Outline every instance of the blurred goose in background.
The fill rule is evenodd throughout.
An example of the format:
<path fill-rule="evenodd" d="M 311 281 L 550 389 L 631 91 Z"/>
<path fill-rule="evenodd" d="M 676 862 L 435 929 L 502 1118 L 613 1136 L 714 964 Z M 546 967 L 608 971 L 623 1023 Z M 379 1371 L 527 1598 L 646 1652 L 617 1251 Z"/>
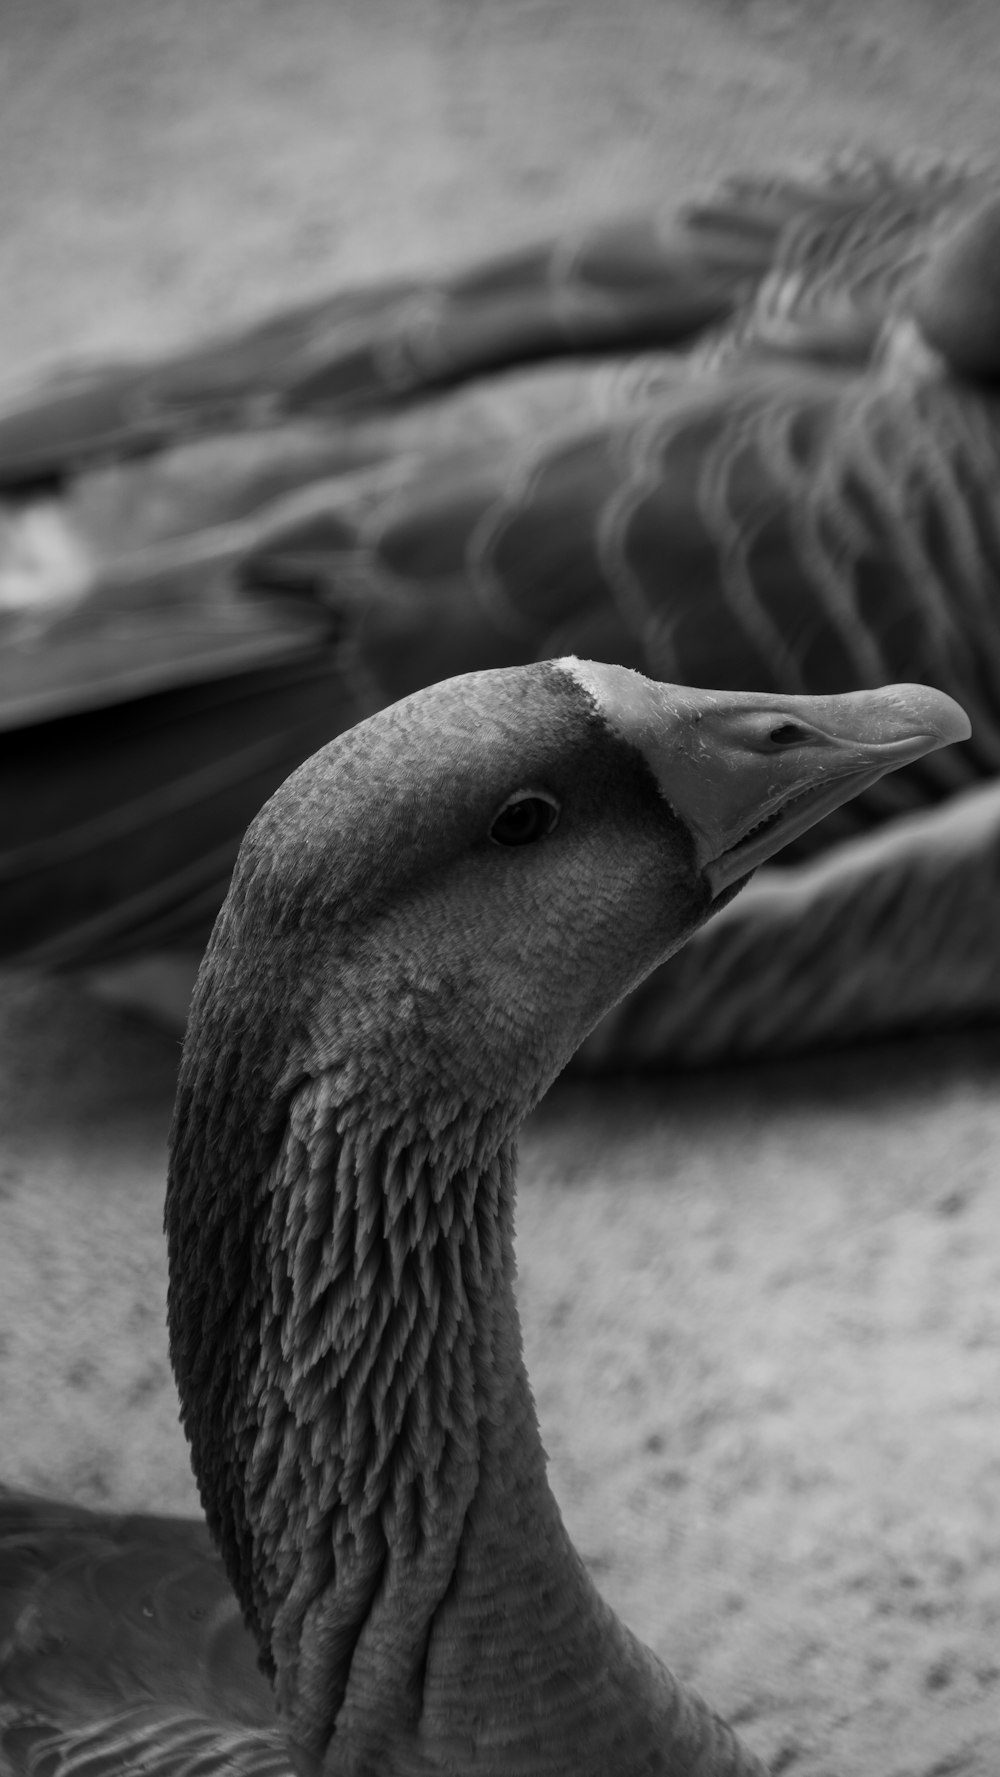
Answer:
<path fill-rule="evenodd" d="M 773 1052 L 1000 1013 L 1000 631 L 997 620 L 1000 555 L 1000 184 L 991 172 L 854 155 L 809 176 L 741 177 L 668 219 L 616 221 L 439 281 L 411 279 L 331 297 L 163 362 L 72 372 L 11 402 L 1 415 L 0 708 L 6 819 L 0 842 L 0 958 L 7 966 L 96 972 L 121 993 L 154 991 L 135 959 L 171 957 L 171 1009 L 179 1021 L 247 819 L 294 763 L 369 712 L 445 674 L 578 651 L 681 682 L 770 691 L 835 692 L 906 677 L 943 687 L 971 711 L 974 742 L 880 784 L 795 849 L 779 883 L 764 879 L 646 988 L 641 1017 L 624 1009 L 584 1053 L 592 1067 L 640 1066 Z"/>
<path fill-rule="evenodd" d="M 707 692 L 654 683 L 624 668 L 572 659 L 464 676 L 413 695 L 334 741 L 290 777 L 251 825 L 198 980 L 179 1074 L 166 1205 L 171 1353 L 208 1528 L 183 1521 L 89 1513 L 14 1494 L 0 1495 L 0 1764 L 9 1777 L 114 1774 L 464 1773 L 464 1777 L 573 1772 L 575 1777 L 764 1777 L 732 1731 L 640 1644 L 601 1599 L 570 1541 L 552 1494 L 523 1359 L 514 1288 L 514 1146 L 519 1125 L 597 1019 L 731 897 L 761 862 L 885 773 L 968 735 L 968 720 L 948 697 L 918 685 L 818 699 Z"/>

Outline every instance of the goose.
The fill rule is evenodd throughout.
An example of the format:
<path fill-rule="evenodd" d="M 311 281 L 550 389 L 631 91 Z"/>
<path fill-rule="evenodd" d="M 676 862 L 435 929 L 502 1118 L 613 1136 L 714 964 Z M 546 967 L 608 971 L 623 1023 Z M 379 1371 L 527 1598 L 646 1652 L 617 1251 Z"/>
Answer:
<path fill-rule="evenodd" d="M 858 154 L 803 175 L 741 176 L 667 220 L 623 219 L 439 280 L 404 280 L 315 302 L 170 360 L 71 373 L 0 411 L 0 486 L 6 487 L 6 548 L 0 552 L 0 733 L 9 812 L 0 844 L 0 964 L 85 972 L 112 994 L 148 1000 L 182 1023 L 197 963 L 253 809 L 304 756 L 378 707 L 449 674 L 577 651 L 638 668 L 662 680 L 791 693 L 829 693 L 906 678 L 937 684 L 973 712 L 976 742 L 878 784 L 787 854 L 796 870 L 817 845 L 843 863 L 823 884 L 827 941 L 811 958 L 803 997 L 793 896 L 748 899 L 733 920 L 700 936 L 696 994 L 684 1010 L 683 967 L 639 1041 L 602 1047 L 603 1066 L 726 1058 L 754 1038 L 754 1053 L 1000 1013 L 1000 949 L 994 912 L 1000 816 L 1000 653 L 996 617 L 1000 533 L 993 491 L 1000 466 L 1000 398 L 996 378 L 1000 201 L 995 171 Z M 852 899 L 862 836 L 875 825 L 901 838 L 886 863 L 923 922 L 917 971 L 909 923 L 890 912 L 872 924 L 873 893 Z M 768 1023 L 743 1018 L 747 958 L 766 970 Z M 958 930 L 981 959 L 978 973 L 937 965 Z M 959 797 L 970 840 L 949 872 L 950 804 Z"/>
<path fill-rule="evenodd" d="M 199 975 L 181 1062 L 171 1137 L 166 1209 L 170 1351 L 207 1524 L 94 1514 L 12 1493 L 0 1501 L 0 1756 L 12 1777 L 75 1772 L 418 1774 L 668 1773 L 675 1777 L 763 1777 L 763 1766 L 704 1703 L 676 1681 L 603 1603 L 571 1543 L 551 1492 L 522 1352 L 514 1288 L 513 1221 L 516 1129 L 597 1019 L 741 887 L 773 852 L 884 773 L 968 735 L 967 717 L 946 695 L 918 685 L 818 699 L 705 692 L 655 683 L 626 668 L 572 658 L 457 677 L 374 714 L 295 771 L 251 824 Z"/>

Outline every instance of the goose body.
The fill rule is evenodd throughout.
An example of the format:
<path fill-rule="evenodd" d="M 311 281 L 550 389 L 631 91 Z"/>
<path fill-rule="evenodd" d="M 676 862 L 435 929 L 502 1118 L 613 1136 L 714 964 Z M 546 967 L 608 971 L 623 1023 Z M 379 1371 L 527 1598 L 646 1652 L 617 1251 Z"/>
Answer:
<path fill-rule="evenodd" d="M 935 891 L 948 843 L 931 817 L 922 847 L 903 841 L 907 903 L 923 908 L 921 992 L 906 994 L 876 930 L 839 914 L 838 884 L 827 886 L 828 942 L 810 964 L 811 1002 L 825 1010 L 811 1028 L 798 1015 L 792 915 L 746 931 L 783 1046 L 1000 1010 L 1000 953 L 991 908 L 1000 873 L 1000 794 L 981 796 L 1000 776 L 999 532 L 994 491 L 1000 460 L 996 176 L 986 172 L 858 157 L 810 177 L 741 178 L 666 221 L 619 221 L 437 282 L 412 280 L 330 298 L 172 360 L 72 374 L 0 414 L 0 485 L 7 488 L 7 549 L 0 554 L 0 731 L 10 814 L 0 846 L 0 954 L 11 965 L 113 971 L 150 952 L 181 955 L 181 1005 L 252 811 L 297 761 L 375 708 L 448 674 L 576 651 L 637 667 L 663 680 L 777 692 L 828 693 L 908 678 L 940 685 L 973 713 L 975 742 L 878 785 L 798 848 L 801 855 L 933 811 L 966 791 L 977 836 L 942 893 Z M 643 1065 L 739 1048 L 743 986 L 708 930 L 699 980 L 714 982 L 707 1025 L 703 991 L 684 1013 L 678 980 Z M 975 993 L 935 966 L 957 910 L 982 959 Z M 906 925 L 896 922 L 894 952 L 911 951 Z M 852 1017 L 841 1011 L 846 979 L 854 983 Z M 845 859 L 844 909 L 857 865 Z M 775 1046 L 757 1025 L 755 1051 Z"/>
<path fill-rule="evenodd" d="M 662 1773 L 674 1777 L 760 1777 L 764 1769 L 702 1701 L 681 1686 L 603 1603 L 571 1543 L 549 1488 L 512 1291 L 515 1148 L 518 1125 L 597 1020 L 735 894 L 759 863 L 883 774 L 968 735 L 968 720 L 949 698 L 919 685 L 817 699 L 704 692 L 654 683 L 624 668 L 571 660 L 464 676 L 406 698 L 338 739 L 293 774 L 251 825 L 199 976 L 180 1070 L 167 1196 L 169 1342 L 215 1559 L 199 1525 L 97 1516 L 14 1496 L 0 1510 L 0 1767 L 13 1777 L 79 1772 L 413 1774 Z"/>

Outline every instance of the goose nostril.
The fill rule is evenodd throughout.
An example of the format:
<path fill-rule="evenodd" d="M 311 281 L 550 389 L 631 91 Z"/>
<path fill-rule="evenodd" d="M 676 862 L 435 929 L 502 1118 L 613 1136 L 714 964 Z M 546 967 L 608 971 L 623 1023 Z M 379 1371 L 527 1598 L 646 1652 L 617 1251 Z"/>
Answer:
<path fill-rule="evenodd" d="M 784 722 L 771 729 L 769 736 L 770 741 L 777 746 L 786 747 L 806 741 L 809 737 L 809 731 L 797 723 L 791 722 Z"/>

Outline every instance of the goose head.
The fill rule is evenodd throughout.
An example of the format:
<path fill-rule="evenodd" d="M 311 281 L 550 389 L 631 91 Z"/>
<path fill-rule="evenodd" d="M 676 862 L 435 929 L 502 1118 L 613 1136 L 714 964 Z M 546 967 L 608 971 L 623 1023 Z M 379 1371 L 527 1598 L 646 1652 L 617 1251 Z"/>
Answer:
<path fill-rule="evenodd" d="M 171 1350 L 201 1496 L 302 1767 L 340 1773 L 748 1772 L 759 1768 L 720 1721 L 679 1686 L 603 1605 L 570 1542 L 551 1494 L 524 1364 L 513 1290 L 514 1141 L 518 1125 L 595 1021 L 672 951 L 782 843 L 884 771 L 969 732 L 963 713 L 943 694 L 912 686 L 820 699 L 703 692 L 653 683 L 626 669 L 570 660 L 467 675 L 418 693 L 344 734 L 294 773 L 251 825 L 198 980 L 180 1072 L 167 1200 Z"/>

